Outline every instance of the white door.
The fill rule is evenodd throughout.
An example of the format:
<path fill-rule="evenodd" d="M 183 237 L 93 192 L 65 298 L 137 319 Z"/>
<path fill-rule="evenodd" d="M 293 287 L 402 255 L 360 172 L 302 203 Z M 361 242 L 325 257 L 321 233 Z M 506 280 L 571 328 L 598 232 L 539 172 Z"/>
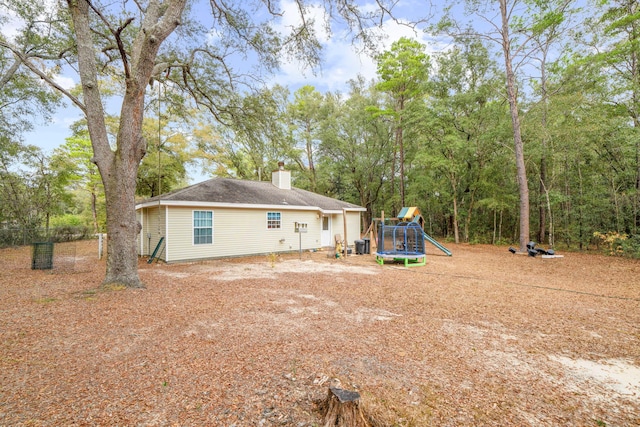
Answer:
<path fill-rule="evenodd" d="M 331 216 L 323 216 L 322 219 L 321 243 L 321 246 L 323 247 L 334 246 L 331 238 Z"/>

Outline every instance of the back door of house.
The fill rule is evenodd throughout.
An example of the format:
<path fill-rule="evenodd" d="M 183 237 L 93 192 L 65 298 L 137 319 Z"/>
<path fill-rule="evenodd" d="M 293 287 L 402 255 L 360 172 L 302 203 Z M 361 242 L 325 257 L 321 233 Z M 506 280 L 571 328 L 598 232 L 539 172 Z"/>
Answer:
<path fill-rule="evenodd" d="M 332 246 L 333 244 L 331 238 L 331 217 L 323 215 L 322 219 L 321 246 L 324 247 Z"/>

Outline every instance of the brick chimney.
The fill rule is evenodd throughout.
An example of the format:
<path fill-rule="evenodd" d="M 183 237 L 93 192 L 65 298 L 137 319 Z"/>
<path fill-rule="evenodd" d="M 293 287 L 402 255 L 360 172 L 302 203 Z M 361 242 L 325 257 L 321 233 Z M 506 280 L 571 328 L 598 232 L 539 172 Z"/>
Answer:
<path fill-rule="evenodd" d="M 278 169 L 272 172 L 272 184 L 278 188 L 282 189 L 291 190 L 291 172 L 284 169 L 284 162 L 280 161 L 278 164 Z"/>

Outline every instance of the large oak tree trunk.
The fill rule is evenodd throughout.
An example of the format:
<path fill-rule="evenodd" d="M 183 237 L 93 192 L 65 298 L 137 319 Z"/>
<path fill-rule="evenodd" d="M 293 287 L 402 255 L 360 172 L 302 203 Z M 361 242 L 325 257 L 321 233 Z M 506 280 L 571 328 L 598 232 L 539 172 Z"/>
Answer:
<path fill-rule="evenodd" d="M 104 284 L 120 284 L 129 287 L 142 287 L 137 270 L 136 238 L 139 231 L 135 210 L 135 187 L 139 164 L 145 153 L 146 144 L 142 136 L 143 108 L 146 87 L 154 73 L 155 61 L 161 44 L 179 25 L 186 0 L 149 1 L 138 33 L 128 51 L 125 47 L 117 30 L 112 33 L 120 54 L 125 90 L 120 116 L 120 124 L 116 140 L 116 149 L 112 149 L 107 133 L 98 78 L 98 70 L 90 18 L 92 9 L 87 0 L 67 0 L 76 35 L 78 56 L 78 63 L 83 95 L 83 111 L 86 116 L 94 154 L 93 161 L 97 164 L 105 190 L 107 217 L 108 251 L 106 273 Z"/>
<path fill-rule="evenodd" d="M 101 159 L 96 156 L 104 184 L 107 209 L 108 254 L 105 284 L 122 284 L 128 287 L 143 287 L 138 275 L 136 242 L 139 228 L 135 210 L 135 201 L 136 179 L 139 165 L 146 151 L 146 144 L 141 135 L 143 118 L 145 81 L 138 82 L 133 79 L 127 82 L 127 90 L 123 101 L 117 139 L 117 148 L 114 154 Z"/>
<path fill-rule="evenodd" d="M 138 164 L 116 158 L 111 170 L 115 171 L 104 179 L 107 219 L 106 223 L 108 238 L 107 266 L 104 284 L 120 284 L 130 287 L 143 287 L 138 275 L 137 262 L 136 238 L 139 230 L 135 209 L 135 187 Z"/>

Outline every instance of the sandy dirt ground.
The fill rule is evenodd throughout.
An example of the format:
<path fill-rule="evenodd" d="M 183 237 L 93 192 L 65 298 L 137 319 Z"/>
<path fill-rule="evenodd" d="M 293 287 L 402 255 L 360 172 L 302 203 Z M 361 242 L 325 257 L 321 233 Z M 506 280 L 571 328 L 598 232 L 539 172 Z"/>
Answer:
<path fill-rule="evenodd" d="M 322 252 L 221 260 L 175 265 L 140 263 L 140 275 L 147 287 L 144 291 L 100 287 L 106 261 L 97 259 L 97 242 L 56 245 L 53 271 L 31 270 L 29 248 L 0 250 L 0 426 L 322 426 L 317 406 L 331 383 L 360 393 L 366 413 L 380 426 L 640 426 L 640 262 L 591 254 L 564 253 L 564 258 L 544 259 L 510 254 L 505 247 L 450 245 L 453 257 L 429 250 L 426 266 L 410 268 L 391 263 L 379 266 L 371 254 L 335 259 Z"/>

